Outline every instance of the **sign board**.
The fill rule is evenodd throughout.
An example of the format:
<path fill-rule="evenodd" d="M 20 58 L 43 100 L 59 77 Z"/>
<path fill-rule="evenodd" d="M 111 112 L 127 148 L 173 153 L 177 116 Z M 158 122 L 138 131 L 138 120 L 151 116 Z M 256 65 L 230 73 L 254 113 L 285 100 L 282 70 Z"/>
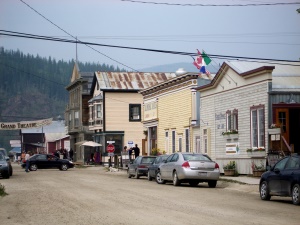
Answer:
<path fill-rule="evenodd" d="M 52 123 L 52 118 L 47 119 L 33 121 L 29 121 L 13 122 L 0 122 L 0 130 L 14 130 L 30 128 L 35 128 L 44 126 L 49 125 Z"/>
<path fill-rule="evenodd" d="M 108 153 L 108 156 L 113 157 L 114 155 L 114 153 Z"/>
<path fill-rule="evenodd" d="M 107 141 L 107 143 L 111 144 L 115 143 L 115 141 Z"/>
<path fill-rule="evenodd" d="M 132 141 L 128 141 L 128 146 L 126 147 L 130 148 L 134 147 L 134 142 Z"/>
<path fill-rule="evenodd" d="M 113 153 L 115 150 L 115 148 L 113 144 L 108 144 L 110 145 L 107 145 L 106 149 L 108 153 Z"/>
<path fill-rule="evenodd" d="M 144 119 L 145 121 L 150 120 L 156 119 L 157 117 L 157 101 L 155 100 L 156 101 L 149 102 L 144 104 Z"/>
<path fill-rule="evenodd" d="M 226 143 L 226 154 L 232 155 L 233 154 L 238 154 L 239 148 L 239 144 L 237 143 Z"/>

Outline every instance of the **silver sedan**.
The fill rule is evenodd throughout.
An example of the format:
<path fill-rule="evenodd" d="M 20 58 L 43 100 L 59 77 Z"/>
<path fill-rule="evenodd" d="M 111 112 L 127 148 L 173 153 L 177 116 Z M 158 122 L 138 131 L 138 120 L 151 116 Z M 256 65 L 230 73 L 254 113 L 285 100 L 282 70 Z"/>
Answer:
<path fill-rule="evenodd" d="M 208 155 L 196 153 L 183 153 L 177 152 L 179 153 L 174 153 L 169 156 L 160 166 L 160 171 L 159 171 L 161 178 L 165 181 L 173 181 L 173 185 L 176 186 L 180 185 L 182 183 L 188 183 L 192 186 L 197 186 L 201 182 L 208 182 L 208 186 L 212 188 L 216 187 L 216 185 L 220 175 L 219 165 L 216 162 L 212 161 Z"/>

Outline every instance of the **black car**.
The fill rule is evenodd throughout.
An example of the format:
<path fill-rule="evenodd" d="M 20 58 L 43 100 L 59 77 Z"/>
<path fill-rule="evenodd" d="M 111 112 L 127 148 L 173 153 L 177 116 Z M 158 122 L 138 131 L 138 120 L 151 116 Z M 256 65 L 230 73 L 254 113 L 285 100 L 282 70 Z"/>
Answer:
<path fill-rule="evenodd" d="M 3 155 L 4 154 L 0 154 L 0 173 L 3 178 L 9 179 L 12 174 L 12 167 L 10 161 L 8 157 Z"/>
<path fill-rule="evenodd" d="M 166 160 L 169 155 L 159 155 L 153 162 L 150 166 L 149 165 L 147 177 L 150 182 L 154 177 L 158 184 L 163 184 L 164 182 L 160 177 L 160 173 L 158 173 L 159 169 L 159 165 L 164 161 L 162 160 Z"/>
<path fill-rule="evenodd" d="M 68 170 L 69 168 L 73 168 L 74 166 L 73 162 L 70 161 L 66 159 L 61 159 L 53 155 L 49 154 L 36 154 L 34 155 L 28 159 L 29 163 L 29 170 L 34 171 L 35 171 L 38 169 L 42 169 L 57 168 L 64 171 Z M 26 163 L 23 163 L 22 166 L 24 168 L 26 167 Z"/>
<path fill-rule="evenodd" d="M 270 170 L 266 172 L 261 176 L 259 188 L 261 200 L 270 200 L 271 196 L 288 196 L 292 197 L 292 201 L 294 205 L 299 205 L 300 201 L 299 197 L 300 185 L 300 154 L 294 154 L 283 158 L 274 165 Z"/>
<path fill-rule="evenodd" d="M 128 178 L 130 178 L 134 175 L 136 179 L 139 179 L 140 176 L 147 176 L 149 164 L 150 165 L 151 165 L 157 156 L 138 156 L 135 160 L 128 165 L 128 171 L 127 169 Z"/>

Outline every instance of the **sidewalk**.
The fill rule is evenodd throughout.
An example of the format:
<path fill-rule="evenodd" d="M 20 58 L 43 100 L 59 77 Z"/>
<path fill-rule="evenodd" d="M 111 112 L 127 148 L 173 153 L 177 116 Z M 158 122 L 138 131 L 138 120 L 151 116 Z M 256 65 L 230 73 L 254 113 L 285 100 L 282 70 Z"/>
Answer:
<path fill-rule="evenodd" d="M 260 178 L 259 177 L 243 176 L 220 176 L 220 179 L 229 180 L 231 180 L 247 184 L 252 185 L 259 185 Z"/>

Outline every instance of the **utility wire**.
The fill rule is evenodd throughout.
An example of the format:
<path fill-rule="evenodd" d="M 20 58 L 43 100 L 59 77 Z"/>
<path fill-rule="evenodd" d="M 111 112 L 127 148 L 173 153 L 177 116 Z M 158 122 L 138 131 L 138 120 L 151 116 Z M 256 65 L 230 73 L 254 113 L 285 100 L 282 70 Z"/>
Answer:
<path fill-rule="evenodd" d="M 53 41 L 71 43 L 75 43 L 88 45 L 92 45 L 106 47 L 118 48 L 134 50 L 147 51 L 160 53 L 171 54 L 189 56 L 197 56 L 197 53 L 181 52 L 175 51 L 171 51 L 154 49 L 150 49 L 133 47 L 121 46 L 113 45 L 101 44 L 89 42 L 76 41 L 67 39 L 55 38 L 47 36 L 42 36 L 31 34 L 22 33 L 4 30 L 0 30 L 0 35 L 19 37 L 33 39 L 35 39 Z M 219 55 L 211 54 L 207 54 L 210 58 L 225 59 L 235 59 L 249 61 L 259 61 L 257 60 L 264 61 L 278 61 L 273 64 L 286 65 L 298 66 L 300 65 L 287 64 L 289 63 L 293 63 L 297 62 L 298 63 L 300 61 L 296 61 L 277 59 L 269 59 L 261 58 L 249 57 L 233 56 Z"/>
<path fill-rule="evenodd" d="M 76 43 L 81 43 L 81 41 L 79 40 L 74 36 L 50 20 L 33 8 L 28 4 L 22 0 L 19 0 L 32 10 L 49 22 L 56 27 L 73 38 L 76 40 Z M 126 67 L 137 72 L 138 72 L 138 71 L 118 61 L 101 52 L 94 48 L 90 46 L 86 43 L 82 43 L 91 49 L 108 58 L 113 61 Z"/>
<path fill-rule="evenodd" d="M 184 6 L 199 7 L 237 7 L 256 6 L 269 6 L 288 5 L 295 5 L 300 4 L 300 2 L 282 3 L 263 3 L 259 4 L 255 3 L 239 4 L 187 4 L 177 3 L 159 2 L 147 2 L 143 1 L 125 0 L 121 0 L 121 1 L 133 3 L 154 4 L 157 5 L 180 6 Z"/>

